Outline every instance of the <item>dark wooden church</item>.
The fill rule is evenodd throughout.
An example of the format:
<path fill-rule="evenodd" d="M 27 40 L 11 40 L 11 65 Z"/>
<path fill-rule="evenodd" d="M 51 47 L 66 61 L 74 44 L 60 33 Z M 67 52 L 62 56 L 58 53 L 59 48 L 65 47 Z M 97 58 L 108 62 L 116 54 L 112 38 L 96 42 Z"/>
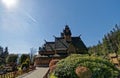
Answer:
<path fill-rule="evenodd" d="M 43 47 L 41 48 L 39 48 L 39 52 L 37 56 L 36 55 L 35 64 L 37 66 L 48 66 L 49 63 L 51 59 L 61 59 L 66 57 L 71 54 L 86 54 L 88 52 L 87 49 L 87 48 L 81 39 L 80 36 L 75 37 L 73 36 L 72 35 L 71 31 L 68 25 L 66 25 L 65 28 L 61 34 L 61 37 L 57 37 L 53 36 L 55 37 L 55 41 L 53 42 L 49 42 L 45 41 L 45 43 Z"/>

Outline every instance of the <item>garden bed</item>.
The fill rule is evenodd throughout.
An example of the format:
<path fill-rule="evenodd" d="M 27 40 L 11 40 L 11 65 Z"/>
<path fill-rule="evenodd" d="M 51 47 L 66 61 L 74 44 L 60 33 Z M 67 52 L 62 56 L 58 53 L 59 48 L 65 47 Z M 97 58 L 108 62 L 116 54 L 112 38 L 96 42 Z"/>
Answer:
<path fill-rule="evenodd" d="M 51 73 L 50 74 L 50 78 L 83 78 L 81 77 L 79 77 L 75 70 L 77 70 L 75 69 L 79 66 L 82 66 L 88 68 L 91 72 L 91 77 L 89 78 L 116 78 L 118 77 L 120 72 L 118 68 L 117 68 L 111 63 L 107 60 L 100 57 L 98 57 L 86 55 L 84 55 L 74 54 L 64 59 L 59 61 L 56 65 L 56 66 L 55 70 Z M 84 78 L 86 78 L 86 77 L 82 77 Z"/>

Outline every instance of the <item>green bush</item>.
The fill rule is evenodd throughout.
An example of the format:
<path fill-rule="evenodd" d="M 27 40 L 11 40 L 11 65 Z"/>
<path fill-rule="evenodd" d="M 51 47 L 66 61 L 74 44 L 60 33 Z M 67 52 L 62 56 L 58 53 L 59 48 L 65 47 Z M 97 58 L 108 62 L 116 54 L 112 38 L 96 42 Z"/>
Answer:
<path fill-rule="evenodd" d="M 54 71 L 54 75 L 59 78 L 78 78 L 75 72 L 76 67 L 81 66 L 83 66 L 89 68 L 92 72 L 92 78 L 116 78 L 114 77 L 118 76 L 119 72 L 119 70 L 111 63 L 107 60 L 100 57 L 98 57 L 86 55 L 84 55 L 74 54 L 64 59 L 60 60 L 57 64 L 57 66 L 55 70 Z"/>
<path fill-rule="evenodd" d="M 51 73 L 50 76 L 50 78 L 58 78 L 53 74 L 55 73 Z"/>
<path fill-rule="evenodd" d="M 21 68 L 22 70 L 24 67 L 29 68 L 29 65 L 30 61 L 28 57 L 25 61 L 25 62 L 22 63 Z"/>

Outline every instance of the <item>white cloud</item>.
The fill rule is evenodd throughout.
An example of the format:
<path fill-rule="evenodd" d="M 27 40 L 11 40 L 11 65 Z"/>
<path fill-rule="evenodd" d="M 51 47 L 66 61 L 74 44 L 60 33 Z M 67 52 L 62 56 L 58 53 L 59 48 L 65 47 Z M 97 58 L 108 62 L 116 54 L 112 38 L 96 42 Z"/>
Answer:
<path fill-rule="evenodd" d="M 24 11 L 25 15 L 34 22 L 37 23 L 37 21 L 33 16 L 28 13 Z"/>

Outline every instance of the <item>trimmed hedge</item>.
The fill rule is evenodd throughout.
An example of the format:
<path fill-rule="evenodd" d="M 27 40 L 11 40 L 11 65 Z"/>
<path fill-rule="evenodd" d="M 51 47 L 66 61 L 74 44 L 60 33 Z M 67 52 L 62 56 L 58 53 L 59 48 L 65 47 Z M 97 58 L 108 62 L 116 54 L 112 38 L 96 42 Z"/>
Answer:
<path fill-rule="evenodd" d="M 71 55 L 68 57 L 59 61 L 57 64 L 56 68 L 53 73 L 54 73 L 55 76 L 59 78 L 78 78 L 78 77 L 75 72 L 76 67 L 81 66 L 83 66 L 89 68 L 92 72 L 92 78 L 114 78 L 118 76 L 120 71 L 111 63 L 107 60 L 100 57 L 91 56 L 87 55 L 74 54 L 72 55 Z"/>

